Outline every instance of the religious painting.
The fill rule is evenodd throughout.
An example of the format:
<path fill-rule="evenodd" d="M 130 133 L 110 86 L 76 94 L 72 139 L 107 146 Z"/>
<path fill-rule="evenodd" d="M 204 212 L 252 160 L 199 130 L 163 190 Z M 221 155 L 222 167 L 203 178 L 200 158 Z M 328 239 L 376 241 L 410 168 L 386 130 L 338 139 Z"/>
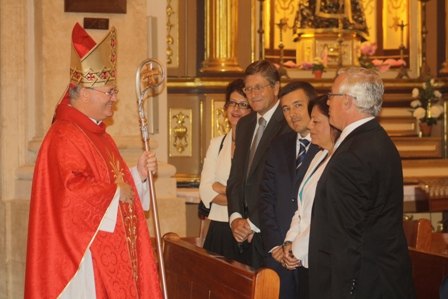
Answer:
<path fill-rule="evenodd" d="M 126 0 L 64 0 L 64 12 L 79 12 L 100 13 L 126 13 L 127 6 Z"/>

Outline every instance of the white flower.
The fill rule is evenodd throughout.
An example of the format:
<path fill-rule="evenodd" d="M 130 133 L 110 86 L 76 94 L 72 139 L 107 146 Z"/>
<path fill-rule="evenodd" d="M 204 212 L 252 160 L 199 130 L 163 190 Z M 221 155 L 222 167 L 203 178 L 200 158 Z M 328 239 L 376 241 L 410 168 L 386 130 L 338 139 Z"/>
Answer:
<path fill-rule="evenodd" d="M 319 57 L 315 57 L 313 63 L 316 64 L 323 64 L 323 62 L 322 58 Z"/>
<path fill-rule="evenodd" d="M 411 108 L 415 108 L 423 106 L 422 105 L 421 101 L 417 99 L 418 100 L 413 100 L 410 104 Z"/>
<path fill-rule="evenodd" d="M 441 102 L 442 94 L 439 90 L 436 90 L 436 84 L 434 79 L 430 79 L 422 83 L 421 87 L 413 88 L 412 92 L 412 96 L 413 100 L 409 103 L 413 111 L 413 115 L 417 120 L 426 122 L 430 125 L 436 124 L 438 117 L 439 119 L 444 112 L 444 107 L 439 103 Z"/>
<path fill-rule="evenodd" d="M 435 118 L 439 118 L 443 113 L 443 106 L 437 104 L 432 106 L 431 107 L 430 109 L 431 117 Z"/>
<path fill-rule="evenodd" d="M 419 94 L 419 92 L 418 88 L 414 88 L 412 91 L 412 97 L 414 98 L 418 98 Z"/>
<path fill-rule="evenodd" d="M 420 107 L 419 107 L 415 109 L 413 113 L 413 116 L 419 120 L 425 117 L 426 113 L 426 110 L 424 108 Z"/>

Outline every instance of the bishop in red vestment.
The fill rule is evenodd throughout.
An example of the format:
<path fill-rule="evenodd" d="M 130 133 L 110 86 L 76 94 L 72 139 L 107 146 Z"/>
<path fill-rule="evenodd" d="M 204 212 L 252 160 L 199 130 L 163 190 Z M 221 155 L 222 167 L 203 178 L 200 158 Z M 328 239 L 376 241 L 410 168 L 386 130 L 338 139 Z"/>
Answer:
<path fill-rule="evenodd" d="M 155 170 L 156 161 L 153 153 L 146 152 L 140 157 L 136 168 L 129 170 L 110 135 L 106 131 L 103 120 L 113 115 L 113 104 L 117 101 L 116 76 L 116 32 L 114 27 L 98 45 L 78 23 L 72 32 L 72 57 L 70 75 L 71 82 L 67 92 L 57 107 L 53 123 L 43 141 L 36 163 L 34 174 L 30 210 L 25 290 L 25 298 L 162 298 L 159 278 L 140 197 L 144 197 L 147 169 Z"/>

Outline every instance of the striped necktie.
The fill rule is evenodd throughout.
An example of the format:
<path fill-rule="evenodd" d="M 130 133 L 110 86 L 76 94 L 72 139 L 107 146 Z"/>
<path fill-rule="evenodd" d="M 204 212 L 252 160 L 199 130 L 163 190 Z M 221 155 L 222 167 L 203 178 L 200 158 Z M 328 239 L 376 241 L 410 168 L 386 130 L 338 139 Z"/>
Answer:
<path fill-rule="evenodd" d="M 298 154 L 296 160 L 296 170 L 299 168 L 303 161 L 305 157 L 307 149 L 309 145 L 310 141 L 306 139 L 302 138 L 304 139 L 299 139 L 299 143 L 300 145 Z"/>

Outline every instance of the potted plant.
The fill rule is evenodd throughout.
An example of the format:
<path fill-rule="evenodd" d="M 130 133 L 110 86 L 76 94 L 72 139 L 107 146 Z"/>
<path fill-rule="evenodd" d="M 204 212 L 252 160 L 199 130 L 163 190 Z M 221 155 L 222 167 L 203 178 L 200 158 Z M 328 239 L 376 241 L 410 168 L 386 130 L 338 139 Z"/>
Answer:
<path fill-rule="evenodd" d="M 315 78 L 319 79 L 322 78 L 322 75 L 325 70 L 325 65 L 321 57 L 315 57 L 313 61 L 311 66 L 311 70 Z"/>
<path fill-rule="evenodd" d="M 440 103 L 442 95 L 436 88 L 435 89 L 436 85 L 434 79 L 430 79 L 423 83 L 422 83 L 421 87 L 415 88 L 412 91 L 412 97 L 416 100 L 414 100 L 409 104 L 413 110 L 413 115 L 419 123 L 421 136 L 430 136 L 432 127 L 434 125 L 437 123 L 437 119 L 443 114 L 443 107 Z"/>

